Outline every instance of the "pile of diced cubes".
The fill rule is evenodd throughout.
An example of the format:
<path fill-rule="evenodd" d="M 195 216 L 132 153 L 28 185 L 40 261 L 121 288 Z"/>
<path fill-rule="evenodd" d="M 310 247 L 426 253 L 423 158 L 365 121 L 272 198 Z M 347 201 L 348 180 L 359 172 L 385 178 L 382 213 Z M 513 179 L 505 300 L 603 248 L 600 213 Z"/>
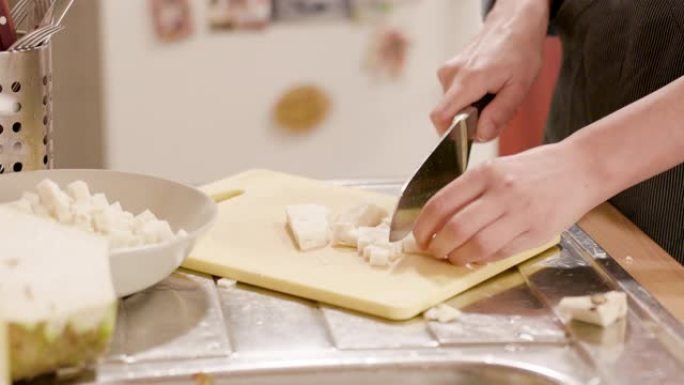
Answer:
<path fill-rule="evenodd" d="M 91 194 L 89 186 L 83 181 L 76 181 L 68 184 L 63 191 L 58 184 L 46 178 L 37 185 L 34 192 L 25 192 L 19 200 L 12 204 L 17 208 L 42 217 L 51 218 L 61 223 L 74 226 L 81 229 L 101 235 L 107 238 L 111 250 L 163 243 L 187 235 L 184 230 L 180 230 L 175 234 L 168 222 L 157 218 L 151 211 L 146 210 L 136 215 L 123 209 L 119 202 L 110 203 L 104 193 Z"/>

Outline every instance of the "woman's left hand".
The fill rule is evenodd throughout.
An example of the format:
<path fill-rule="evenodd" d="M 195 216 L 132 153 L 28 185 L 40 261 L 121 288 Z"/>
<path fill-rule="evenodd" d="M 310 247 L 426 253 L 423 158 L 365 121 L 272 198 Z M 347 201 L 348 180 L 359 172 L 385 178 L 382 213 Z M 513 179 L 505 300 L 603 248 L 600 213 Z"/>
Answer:
<path fill-rule="evenodd" d="M 591 167 L 576 149 L 562 142 L 557 144 L 543 146 L 512 156 L 495 159 L 468 171 L 441 190 L 426 204 L 415 225 L 414 234 L 419 244 L 430 251 L 436 258 L 448 258 L 453 264 L 483 263 L 504 258 L 550 241 L 553 237 L 572 225 L 583 215 L 601 201 L 601 188 L 592 180 Z"/>

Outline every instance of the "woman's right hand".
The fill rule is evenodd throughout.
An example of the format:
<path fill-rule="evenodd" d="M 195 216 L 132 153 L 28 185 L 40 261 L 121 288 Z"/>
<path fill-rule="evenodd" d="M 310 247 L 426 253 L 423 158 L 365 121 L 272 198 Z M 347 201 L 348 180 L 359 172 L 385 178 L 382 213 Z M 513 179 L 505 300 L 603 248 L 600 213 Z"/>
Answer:
<path fill-rule="evenodd" d="M 439 69 L 438 76 L 444 91 L 443 97 L 431 114 L 431 120 L 440 134 L 447 130 L 456 114 L 465 107 L 472 104 L 488 93 L 495 94 L 495 98 L 481 113 L 475 137 L 476 141 L 488 141 L 494 139 L 513 116 L 533 83 L 542 65 L 543 46 L 548 26 L 549 10 L 549 0 L 497 0 L 496 4 L 486 19 L 482 29 L 472 42 L 468 44 L 462 53 L 450 60 Z"/>

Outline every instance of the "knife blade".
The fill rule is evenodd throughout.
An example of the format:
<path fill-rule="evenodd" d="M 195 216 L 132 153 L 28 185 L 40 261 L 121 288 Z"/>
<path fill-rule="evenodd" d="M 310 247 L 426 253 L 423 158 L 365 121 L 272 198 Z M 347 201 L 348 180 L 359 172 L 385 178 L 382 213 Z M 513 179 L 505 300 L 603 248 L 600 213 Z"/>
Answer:
<path fill-rule="evenodd" d="M 477 102 L 461 111 L 454 117 L 452 125 L 443 135 L 435 148 L 403 187 L 400 197 L 393 215 L 390 227 L 390 242 L 395 242 L 404 238 L 412 231 L 416 220 L 422 209 L 429 199 L 445 186 L 464 173 L 467 167 L 471 148 L 480 113 L 493 98 L 494 94 L 487 94 Z"/>

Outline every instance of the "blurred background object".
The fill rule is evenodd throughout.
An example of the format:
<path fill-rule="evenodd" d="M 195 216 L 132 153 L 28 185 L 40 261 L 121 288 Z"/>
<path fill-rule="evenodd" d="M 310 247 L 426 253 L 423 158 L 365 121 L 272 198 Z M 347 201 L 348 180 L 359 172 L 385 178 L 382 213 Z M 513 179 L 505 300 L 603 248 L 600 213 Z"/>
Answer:
<path fill-rule="evenodd" d="M 210 0 L 210 6 L 208 10 L 210 27 L 217 29 L 226 28 L 230 29 L 234 28 L 241 29 L 259 29 L 264 28 L 270 23 L 270 19 L 272 15 L 272 4 L 271 0 Z"/>
<path fill-rule="evenodd" d="M 386 0 L 378 15 L 359 20 L 348 17 L 279 21 L 275 18 L 267 29 L 256 30 L 218 30 L 210 27 L 212 0 L 188 0 L 195 30 L 191 36 L 171 43 L 157 39 L 153 19 L 147 1 L 77 0 L 64 23 L 68 28 L 54 37 L 55 157 L 56 167 L 103 167 L 158 175 L 190 183 L 202 183 L 257 166 L 322 178 L 376 178 L 405 177 L 412 173 L 438 139 L 428 117 L 441 92 L 436 76 L 437 68 L 460 49 L 481 27 L 480 0 Z M 284 135 L 273 118 L 274 105 L 287 90 L 302 84 L 315 84 L 325 91 L 331 110 L 315 129 L 301 135 Z M 390 81 L 380 81 L 363 69 L 369 44 L 382 25 L 393 25 L 410 42 L 400 76 Z M 496 155 L 496 142 L 476 147 L 475 158 L 482 159 Z M 360 2 L 344 2 L 351 7 Z"/>
<path fill-rule="evenodd" d="M 168 41 L 179 40 L 187 37 L 193 32 L 193 23 L 189 0 L 150 0 L 156 33 L 160 40 L 164 40 Z"/>
<path fill-rule="evenodd" d="M 274 118 L 277 124 L 291 133 L 308 133 L 327 118 L 330 110 L 330 101 L 326 92 L 320 88 L 314 85 L 301 85 L 286 91 L 281 98 L 277 101 L 274 112 Z"/>
<path fill-rule="evenodd" d="M 380 27 L 370 43 L 368 50 L 366 65 L 370 72 L 377 75 L 385 75 L 394 78 L 401 76 L 404 70 L 407 58 L 410 43 L 408 38 L 400 28 L 386 27 Z"/>
<path fill-rule="evenodd" d="M 327 20 L 331 20 L 349 17 L 351 13 L 349 7 L 350 5 L 348 0 L 272 0 L 275 6 L 274 15 L 276 20 L 285 21 L 293 21 L 312 20 L 316 21 Z"/>
<path fill-rule="evenodd" d="M 7 0 L 0 0 L 0 51 L 3 51 L 10 47 L 17 39 L 15 25 L 14 20 L 11 14 L 9 4 Z"/>

